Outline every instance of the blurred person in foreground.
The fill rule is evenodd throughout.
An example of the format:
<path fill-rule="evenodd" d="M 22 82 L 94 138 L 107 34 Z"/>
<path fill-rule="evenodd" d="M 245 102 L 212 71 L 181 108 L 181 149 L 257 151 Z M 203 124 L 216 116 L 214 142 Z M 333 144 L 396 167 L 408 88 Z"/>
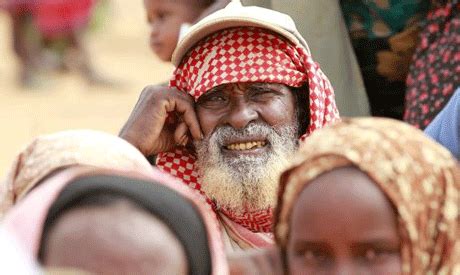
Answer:
<path fill-rule="evenodd" d="M 407 81 L 406 100 L 404 114 L 404 121 L 421 129 L 425 129 L 449 101 L 455 91 L 460 85 L 460 0 L 430 0 L 431 6 L 429 12 L 422 21 L 422 26 L 416 50 L 410 68 L 409 75 Z"/>
<path fill-rule="evenodd" d="M 313 134 L 302 146 L 295 158 L 293 164 L 281 177 L 279 202 L 276 215 L 275 232 L 286 274 L 329 274 L 334 273 L 363 274 L 457 274 L 460 270 L 459 214 L 460 178 L 460 166 L 453 156 L 441 146 L 430 140 L 419 130 L 400 122 L 387 119 L 366 118 L 362 119 L 349 119 Z"/>
<path fill-rule="evenodd" d="M 42 270 L 38 266 L 35 261 L 30 258 L 18 244 L 14 237 L 5 230 L 3 226 L 0 226 L 0 257 L 2 260 L 0 267 L 0 272 L 3 274 L 13 274 L 36 275 L 43 274 Z"/>
<path fill-rule="evenodd" d="M 72 130 L 38 137 L 19 154 L 11 168 L 6 181 L 0 188 L 2 223 L 5 228 L 32 257 L 54 273 L 77 270 L 108 274 L 123 272 L 127 273 L 206 274 L 226 274 L 227 270 L 224 251 L 216 216 L 202 198 L 183 185 L 175 182 L 173 178 L 154 169 L 140 152 L 127 142 L 115 136 L 91 130 Z"/>
<path fill-rule="evenodd" d="M 91 61 L 84 39 L 94 9 L 98 2 L 98 0 L 5 0 L 4 8 L 10 15 L 12 27 L 13 49 L 20 62 L 20 84 L 27 88 L 34 88 L 40 85 L 40 74 L 50 70 L 57 69 L 65 71 L 76 71 L 86 79 L 90 85 L 113 85 L 111 81 L 100 75 L 95 69 Z"/>
<path fill-rule="evenodd" d="M 154 170 L 147 175 L 136 172 L 124 172 L 112 169 L 104 170 L 86 166 L 74 166 L 62 170 L 43 180 L 40 185 L 21 201 L 8 213 L 3 222 L 6 229 L 17 238 L 21 245 L 47 269 L 74 269 L 97 274 L 224 274 L 228 273 L 223 245 L 219 234 L 214 234 L 219 229 L 214 215 L 205 202 L 183 185 L 175 183 L 173 178 Z"/>
<path fill-rule="evenodd" d="M 239 1 L 233 1 L 227 7 L 212 14 L 191 27 L 180 41 L 171 61 L 177 66 L 168 87 L 158 85 L 145 88 L 129 119 L 121 131 L 120 136 L 130 142 L 147 157 L 157 155 L 156 164 L 158 168 L 178 178 L 205 198 L 217 214 L 222 226 L 227 250 L 235 250 L 271 246 L 273 242 L 272 227 L 272 216 L 276 201 L 279 175 L 289 162 L 299 143 L 315 131 L 339 119 L 332 88 L 327 78 L 313 59 L 305 41 L 297 32 L 293 21 L 289 16 L 270 10 L 257 7 L 243 7 Z"/>

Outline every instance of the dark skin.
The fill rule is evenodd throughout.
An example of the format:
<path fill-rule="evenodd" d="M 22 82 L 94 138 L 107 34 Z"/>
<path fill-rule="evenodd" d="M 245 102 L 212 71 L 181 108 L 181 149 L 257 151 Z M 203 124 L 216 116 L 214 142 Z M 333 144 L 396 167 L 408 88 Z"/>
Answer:
<path fill-rule="evenodd" d="M 30 28 L 31 23 L 32 19 L 32 15 L 27 13 L 10 13 L 12 29 L 13 47 L 14 51 L 18 58 L 21 65 L 20 80 L 21 85 L 26 87 L 34 85 L 34 78 L 33 76 L 38 69 L 40 64 L 39 56 L 40 54 L 40 45 L 38 45 L 37 41 L 33 40 L 27 38 L 27 28 Z"/>
<path fill-rule="evenodd" d="M 169 88 L 162 86 L 150 86 L 144 89 L 129 119 L 121 131 L 120 136 L 135 146 L 146 156 L 154 155 L 160 152 L 170 151 L 178 144 L 185 145 L 190 141 L 190 137 L 195 140 L 200 140 L 205 136 L 209 136 L 220 126 L 228 125 L 236 129 L 241 129 L 245 127 L 251 122 L 263 122 L 275 128 L 293 124 L 295 120 L 296 109 L 294 96 L 288 87 L 281 84 L 241 83 L 239 84 L 225 84 L 214 88 L 206 93 L 195 103 L 194 99 L 187 93 L 181 92 L 174 88 Z M 168 113 L 172 114 L 167 122 Z"/>
<path fill-rule="evenodd" d="M 285 255 L 286 263 L 290 274 L 401 274 L 400 239 L 397 223 L 397 217 L 392 205 L 385 195 L 369 177 L 356 168 L 347 167 L 334 170 L 322 175 L 313 181 L 302 191 L 293 208 L 288 242 Z"/>
<path fill-rule="evenodd" d="M 149 213 L 144 211 L 128 200 L 122 200 L 107 206 L 73 208 L 63 213 L 50 230 L 44 249 L 43 265 L 47 267 L 74 268 L 97 274 L 187 274 L 187 260 L 185 252 L 180 242 L 167 225 Z"/>
<path fill-rule="evenodd" d="M 283 272 L 279 249 L 278 247 L 274 246 L 263 250 L 259 249 L 246 250 L 241 252 L 235 252 L 229 255 L 227 258 L 229 264 L 230 274 L 235 275 L 261 275 L 270 274 L 272 275 L 283 274 Z"/>

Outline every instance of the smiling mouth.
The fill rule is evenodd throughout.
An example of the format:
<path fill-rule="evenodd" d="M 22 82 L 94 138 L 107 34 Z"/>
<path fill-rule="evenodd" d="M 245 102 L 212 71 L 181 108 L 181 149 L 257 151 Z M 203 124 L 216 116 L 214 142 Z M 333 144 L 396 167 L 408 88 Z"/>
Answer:
<path fill-rule="evenodd" d="M 241 151 L 257 149 L 266 146 L 267 142 L 265 141 L 248 141 L 250 142 L 233 143 L 225 146 L 224 145 L 225 149 L 232 151 Z"/>

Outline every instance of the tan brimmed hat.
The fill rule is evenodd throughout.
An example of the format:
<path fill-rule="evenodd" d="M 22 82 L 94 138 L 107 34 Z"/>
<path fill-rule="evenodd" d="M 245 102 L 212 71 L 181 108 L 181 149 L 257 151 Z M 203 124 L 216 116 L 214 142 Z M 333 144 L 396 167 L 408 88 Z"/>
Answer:
<path fill-rule="evenodd" d="M 285 14 L 268 9 L 252 6 L 244 7 L 239 0 L 234 0 L 226 7 L 204 18 L 191 27 L 186 32 L 182 33 L 177 46 L 172 57 L 172 63 L 177 67 L 186 53 L 199 41 L 211 34 L 221 30 L 233 27 L 258 27 L 270 30 L 279 34 L 295 44 L 303 47 L 310 53 L 307 43 L 298 31 L 292 18 Z"/>

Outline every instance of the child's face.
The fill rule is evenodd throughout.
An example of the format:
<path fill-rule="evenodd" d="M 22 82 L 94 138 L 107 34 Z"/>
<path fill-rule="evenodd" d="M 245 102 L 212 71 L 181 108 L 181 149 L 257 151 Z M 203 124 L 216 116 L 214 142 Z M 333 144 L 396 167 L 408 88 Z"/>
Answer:
<path fill-rule="evenodd" d="M 368 176 L 356 169 L 350 167 L 337 169 L 320 176 L 309 184 L 301 193 L 293 208 L 288 242 L 286 252 L 287 265 L 291 274 L 401 274 L 400 243 L 397 222 L 397 217 L 392 205 L 385 195 Z"/>
<path fill-rule="evenodd" d="M 195 21 L 204 9 L 205 7 L 194 5 L 188 1 L 182 0 L 144 0 L 144 4 L 146 9 L 148 21 L 151 26 L 150 45 L 155 54 L 163 61 L 170 61 L 174 50 L 177 44 L 179 35 L 180 28 L 183 23 L 190 23 Z"/>

